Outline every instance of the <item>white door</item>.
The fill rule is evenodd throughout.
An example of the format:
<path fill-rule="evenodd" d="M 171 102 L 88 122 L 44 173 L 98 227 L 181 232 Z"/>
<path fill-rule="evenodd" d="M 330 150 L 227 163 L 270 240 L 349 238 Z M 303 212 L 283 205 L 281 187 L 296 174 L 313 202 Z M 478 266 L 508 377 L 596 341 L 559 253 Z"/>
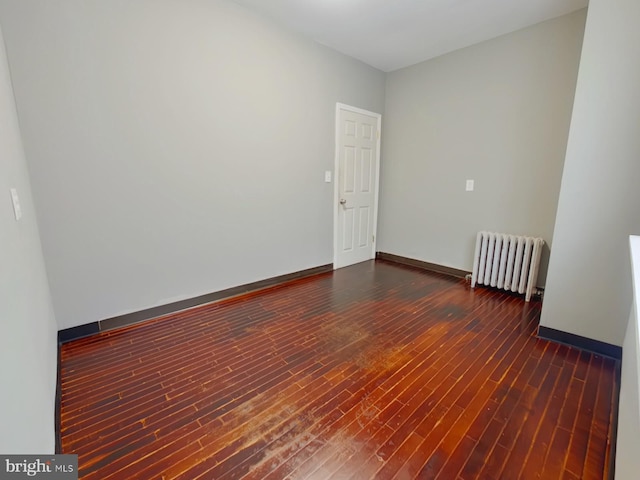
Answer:
<path fill-rule="evenodd" d="M 377 219 L 377 202 L 378 192 L 380 132 L 381 115 L 341 104 L 337 104 L 336 121 L 336 177 L 334 227 L 334 268 L 339 268 L 375 258 L 375 239 Z"/>

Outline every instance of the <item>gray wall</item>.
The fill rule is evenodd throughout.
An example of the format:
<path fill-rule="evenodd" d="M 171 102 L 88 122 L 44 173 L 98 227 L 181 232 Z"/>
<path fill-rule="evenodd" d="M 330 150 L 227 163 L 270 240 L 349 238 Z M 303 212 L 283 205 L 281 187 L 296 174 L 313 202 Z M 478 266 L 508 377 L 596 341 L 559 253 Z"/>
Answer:
<path fill-rule="evenodd" d="M 540 236 L 551 243 L 586 12 L 582 10 L 571 14 L 388 74 L 383 141 L 383 160 L 381 178 L 381 206 L 378 247 L 381 251 L 466 270 L 472 269 L 476 233 L 481 230 Z M 465 179 L 475 179 L 475 192 L 465 192 Z M 539 283 L 544 284 L 546 261 L 545 256 Z"/>
<path fill-rule="evenodd" d="M 18 108 L 33 184 L 56 315 L 61 329 L 332 262 L 333 185 L 324 183 L 324 170 L 333 170 L 335 105 L 338 101 L 381 113 L 384 107 L 384 73 L 281 29 L 231 2 L 207 0 L 29 0 L 0 0 L 0 20 L 4 28 Z"/>
<path fill-rule="evenodd" d="M 623 355 L 621 368 L 620 389 L 620 396 L 618 410 L 618 422 L 616 444 L 615 474 L 616 479 L 636 480 L 640 469 L 640 458 L 638 454 L 638 440 L 640 436 L 640 403 L 639 392 L 640 380 L 638 367 L 640 360 L 639 355 L 638 308 L 640 300 L 640 243 L 640 237 L 631 237 L 631 251 L 633 278 L 632 287 L 635 292 L 633 304 L 623 344 Z"/>
<path fill-rule="evenodd" d="M 637 0 L 591 0 L 589 8 L 557 215 L 547 286 L 541 320 L 541 325 L 617 345 L 622 345 L 632 298 L 629 282 L 630 274 L 627 241 L 629 234 L 640 234 L 640 129 L 640 29 L 638 23 L 640 4 Z"/>
<path fill-rule="evenodd" d="M 54 453 L 54 410 L 57 352 L 57 327 L 53 313 L 27 171 L 10 80 L 3 39 L 0 31 L 0 302 L 0 452 L 4 454 Z M 10 194 L 10 188 L 17 188 L 24 216 L 19 222 L 15 220 Z"/>

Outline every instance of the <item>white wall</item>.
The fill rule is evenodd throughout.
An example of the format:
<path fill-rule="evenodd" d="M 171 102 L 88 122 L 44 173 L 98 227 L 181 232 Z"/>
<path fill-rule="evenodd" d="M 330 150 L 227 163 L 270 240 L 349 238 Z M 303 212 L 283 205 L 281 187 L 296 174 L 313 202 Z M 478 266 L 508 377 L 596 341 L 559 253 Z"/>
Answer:
<path fill-rule="evenodd" d="M 631 300 L 629 261 L 627 239 L 629 235 L 640 233 L 640 110 L 640 3 L 636 0 L 591 0 L 588 15 L 560 195 L 546 290 L 541 319 L 541 325 L 616 345 L 623 345 Z"/>
<path fill-rule="evenodd" d="M 381 113 L 384 107 L 384 73 L 281 29 L 233 3 L 222 0 L 32 0 L 28 2 L 0 0 L 0 20 L 4 28 L 18 108 L 33 184 L 56 315 L 61 329 L 332 262 L 333 185 L 324 183 L 324 171 L 333 168 L 335 103 L 342 102 Z"/>
<path fill-rule="evenodd" d="M 0 393 L 0 452 L 4 454 L 54 453 L 54 412 L 57 354 L 57 327 L 53 313 L 38 231 L 11 84 L 3 39 L 0 31 L 0 156 Z M 17 189 L 24 216 L 19 222 L 15 220 L 10 194 L 11 187 Z"/>
<path fill-rule="evenodd" d="M 640 237 L 631 237 L 630 241 L 631 247 L 632 289 L 634 299 L 623 344 L 623 354 L 621 370 L 621 384 L 619 404 L 616 450 L 615 478 L 620 479 L 636 480 L 640 469 L 640 458 L 638 454 L 638 439 L 640 439 L 640 398 L 639 391 L 640 383 L 639 370 L 640 356 L 638 324 L 640 317 L 638 308 L 640 299 Z"/>
<path fill-rule="evenodd" d="M 381 212 L 378 250 L 471 271 L 476 232 L 484 230 L 540 236 L 551 243 L 585 19 L 585 10 L 571 14 L 388 74 L 383 142 L 383 159 L 381 179 Z M 475 179 L 475 192 L 465 193 L 465 179 Z M 544 284 L 546 257 L 541 268 L 540 284 Z"/>

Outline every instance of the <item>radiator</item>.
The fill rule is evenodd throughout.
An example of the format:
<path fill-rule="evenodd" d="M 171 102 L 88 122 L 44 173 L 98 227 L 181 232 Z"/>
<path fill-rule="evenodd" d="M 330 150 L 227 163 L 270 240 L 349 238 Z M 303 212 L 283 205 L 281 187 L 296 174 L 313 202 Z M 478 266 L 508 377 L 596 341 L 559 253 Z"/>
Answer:
<path fill-rule="evenodd" d="M 507 234 L 482 231 L 477 236 L 471 282 L 471 287 L 475 288 L 476 284 L 494 287 L 526 295 L 525 300 L 529 302 L 536 285 L 542 249 L 545 241 L 541 238 L 537 238 Z"/>

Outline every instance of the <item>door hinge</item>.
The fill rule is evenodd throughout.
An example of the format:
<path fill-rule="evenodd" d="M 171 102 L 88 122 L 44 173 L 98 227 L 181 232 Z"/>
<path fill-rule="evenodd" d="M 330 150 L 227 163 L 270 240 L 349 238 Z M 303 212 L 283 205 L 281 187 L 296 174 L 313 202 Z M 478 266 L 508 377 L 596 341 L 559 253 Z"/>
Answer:
<path fill-rule="evenodd" d="M 372 235 L 372 240 L 374 244 L 375 242 L 375 235 Z"/>

